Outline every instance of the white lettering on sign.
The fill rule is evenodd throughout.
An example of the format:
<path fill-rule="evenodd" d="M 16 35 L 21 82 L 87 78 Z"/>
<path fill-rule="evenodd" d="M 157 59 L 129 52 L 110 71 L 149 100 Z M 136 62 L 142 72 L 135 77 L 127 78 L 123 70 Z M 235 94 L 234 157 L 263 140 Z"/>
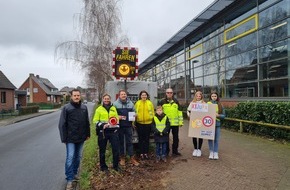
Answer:
<path fill-rule="evenodd" d="M 198 103 L 194 103 L 193 102 L 191 111 L 198 112 L 208 112 L 208 104 L 204 103 L 205 104 Z"/>

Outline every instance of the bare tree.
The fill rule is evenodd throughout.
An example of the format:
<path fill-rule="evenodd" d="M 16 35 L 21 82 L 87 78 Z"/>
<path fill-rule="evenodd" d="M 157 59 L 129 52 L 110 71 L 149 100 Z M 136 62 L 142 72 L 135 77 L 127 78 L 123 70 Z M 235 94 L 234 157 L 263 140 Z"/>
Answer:
<path fill-rule="evenodd" d="M 112 51 L 118 46 L 128 45 L 129 41 L 127 37 L 121 33 L 121 23 L 119 7 L 119 0 L 83 0 L 84 6 L 82 12 L 75 17 L 78 24 L 76 27 L 79 31 L 79 39 L 74 41 L 67 41 L 58 43 L 55 49 L 55 61 L 58 63 L 65 63 L 71 65 L 78 65 L 87 75 L 87 85 L 96 89 L 99 95 L 103 94 L 105 82 L 112 79 L 112 73 L 111 69 L 112 63 Z"/>

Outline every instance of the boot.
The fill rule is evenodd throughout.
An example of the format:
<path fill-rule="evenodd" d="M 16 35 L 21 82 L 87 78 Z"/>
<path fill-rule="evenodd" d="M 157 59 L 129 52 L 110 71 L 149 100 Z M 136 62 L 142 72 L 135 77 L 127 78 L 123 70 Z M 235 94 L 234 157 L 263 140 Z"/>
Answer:
<path fill-rule="evenodd" d="M 133 157 L 135 156 L 131 156 L 130 160 L 133 165 L 135 166 L 139 166 L 139 164 L 135 158 Z"/>
<path fill-rule="evenodd" d="M 121 156 L 120 159 L 119 163 L 121 166 L 125 166 L 125 156 Z"/>

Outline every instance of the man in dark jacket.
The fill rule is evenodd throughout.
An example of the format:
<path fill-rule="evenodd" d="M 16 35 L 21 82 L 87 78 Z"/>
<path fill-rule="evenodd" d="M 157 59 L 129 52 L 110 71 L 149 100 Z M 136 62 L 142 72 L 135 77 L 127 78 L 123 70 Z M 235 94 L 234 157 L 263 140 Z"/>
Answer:
<path fill-rule="evenodd" d="M 87 107 L 81 103 L 80 96 L 80 92 L 77 88 L 71 91 L 71 99 L 70 103 L 65 105 L 62 110 L 59 122 L 59 129 L 61 140 L 61 142 L 66 144 L 66 155 L 65 172 L 67 181 L 67 185 L 66 189 L 69 190 L 73 189 L 72 182 L 74 180 L 78 180 L 77 174 L 80 162 L 82 156 L 82 152 L 84 141 L 90 138 L 90 126 L 88 112 Z"/>

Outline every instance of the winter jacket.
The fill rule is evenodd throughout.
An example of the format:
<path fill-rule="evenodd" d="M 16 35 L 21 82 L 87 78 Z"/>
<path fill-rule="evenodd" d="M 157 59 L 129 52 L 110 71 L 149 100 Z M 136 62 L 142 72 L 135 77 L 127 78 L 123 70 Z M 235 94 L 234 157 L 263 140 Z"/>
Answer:
<path fill-rule="evenodd" d="M 111 117 L 115 117 L 119 122 L 119 119 L 117 111 L 115 107 L 112 104 L 106 107 L 103 105 L 99 106 L 96 110 L 93 118 L 93 122 L 96 126 L 96 130 L 97 134 L 102 130 L 103 130 L 104 125 L 108 123 L 108 122 Z M 105 129 L 106 131 L 115 130 L 115 127 L 111 128 L 107 128 Z"/>
<path fill-rule="evenodd" d="M 60 117 L 59 124 L 59 129 L 61 140 L 61 142 L 66 143 L 76 143 L 83 142 L 88 138 L 90 137 L 90 126 L 88 112 L 87 108 L 84 104 L 71 102 L 67 104 L 63 107 Z"/>
<path fill-rule="evenodd" d="M 183 117 L 182 112 L 180 108 L 178 100 L 174 98 L 171 100 L 167 100 L 169 99 L 165 98 L 161 100 L 158 105 L 161 105 L 165 114 L 166 114 L 169 119 L 171 127 L 172 126 L 182 126 L 183 124 Z"/>
<path fill-rule="evenodd" d="M 165 114 L 159 115 L 156 114 L 154 117 L 152 125 L 152 130 L 154 134 L 154 138 L 155 142 L 169 142 L 169 138 L 170 124 L 168 117 Z M 161 129 L 163 131 L 159 131 L 160 129 L 160 127 L 158 131 L 158 126 L 156 126 L 161 124 L 164 124 L 165 126 L 163 130 Z"/>
<path fill-rule="evenodd" d="M 225 117 L 225 110 L 222 106 L 222 112 L 218 115 L 220 116 L 216 118 L 216 127 L 220 127 L 221 125 L 221 119 L 224 119 Z M 210 104 L 218 104 L 218 102 L 216 101 L 210 101 L 206 103 Z M 219 111 L 219 109 L 217 105 L 216 107 L 216 113 L 220 112 Z"/>
<path fill-rule="evenodd" d="M 131 127 L 132 127 L 132 121 L 129 121 L 129 112 L 135 112 L 134 104 L 133 104 L 131 100 L 127 98 L 123 103 L 120 99 L 119 97 L 113 104 L 116 108 L 119 116 L 124 116 L 127 118 L 124 120 L 119 119 L 120 128 Z"/>
<path fill-rule="evenodd" d="M 198 103 L 207 103 L 205 101 L 201 100 L 199 101 L 191 101 L 187 109 L 187 115 L 190 119 L 191 110 L 193 106 L 193 104 Z"/>
<path fill-rule="evenodd" d="M 153 119 L 154 113 L 154 108 L 153 103 L 149 100 L 144 101 L 142 100 L 138 100 L 135 104 L 135 108 L 137 116 L 136 122 L 137 122 L 141 124 L 151 124 Z"/>

